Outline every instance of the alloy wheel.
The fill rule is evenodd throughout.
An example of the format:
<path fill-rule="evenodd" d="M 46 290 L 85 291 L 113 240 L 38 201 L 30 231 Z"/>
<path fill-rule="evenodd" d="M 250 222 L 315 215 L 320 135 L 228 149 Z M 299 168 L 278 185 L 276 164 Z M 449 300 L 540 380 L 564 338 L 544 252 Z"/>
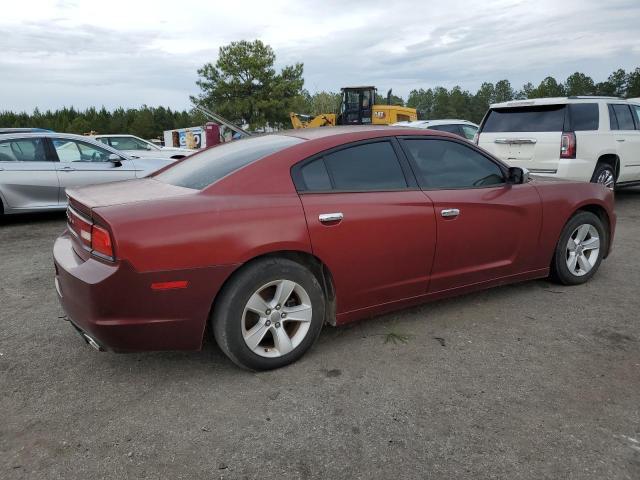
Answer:
<path fill-rule="evenodd" d="M 583 224 L 576 228 L 572 233 L 568 240 L 566 248 L 566 263 L 570 273 L 576 276 L 583 276 L 590 272 L 596 263 L 599 257 L 600 245 L 600 240 L 597 229 L 592 224 Z"/>
<path fill-rule="evenodd" d="M 614 175 L 612 171 L 608 169 L 605 169 L 601 171 L 596 180 L 596 183 L 601 184 L 610 189 L 613 190 L 615 186 L 615 180 Z"/>
<path fill-rule="evenodd" d="M 293 281 L 281 279 L 265 284 L 252 294 L 244 309 L 242 319 L 242 334 L 246 344 L 252 352 L 263 357 L 271 358 L 284 356 L 299 346 L 306 336 L 310 328 L 312 317 L 312 307 L 309 295 L 301 285 Z"/>

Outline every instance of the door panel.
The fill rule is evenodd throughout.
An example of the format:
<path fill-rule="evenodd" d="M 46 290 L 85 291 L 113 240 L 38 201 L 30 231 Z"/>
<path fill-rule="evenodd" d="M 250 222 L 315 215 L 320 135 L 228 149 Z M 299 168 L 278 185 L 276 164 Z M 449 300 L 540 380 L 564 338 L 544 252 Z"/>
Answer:
<path fill-rule="evenodd" d="M 47 152 L 45 140 L 40 138 L 29 138 L 0 141 L 0 190 L 8 208 L 27 209 L 54 208 L 58 205 L 59 184 L 56 172 L 55 163 Z"/>
<path fill-rule="evenodd" d="M 451 289 L 544 267 L 534 265 L 542 216 L 540 198 L 534 187 L 528 184 L 520 185 L 502 185 L 491 188 L 448 190 L 437 190 L 425 192 L 434 203 L 437 225 L 438 245 L 431 276 L 429 291 L 433 292 Z M 460 211 L 457 216 L 443 216 L 441 212 L 453 209 Z"/>
<path fill-rule="evenodd" d="M 119 165 L 108 160 L 111 152 L 88 143 L 67 139 L 52 139 L 53 146 L 60 161 L 57 164 L 60 187 L 60 196 L 59 200 L 61 204 L 67 203 L 65 189 L 69 188 L 131 179 L 136 178 L 134 160 L 122 159 Z"/>
<path fill-rule="evenodd" d="M 342 313 L 426 293 L 429 274 L 435 250 L 436 230 L 433 205 L 421 191 L 407 190 L 403 191 L 350 193 L 310 193 L 301 195 L 314 254 L 326 263 L 333 276 L 337 293 L 337 313 Z M 321 214 L 342 213 L 342 220 L 324 223 L 318 219 Z"/>
<path fill-rule="evenodd" d="M 611 123 L 618 156 L 620 160 L 620 170 L 617 182 L 637 181 L 640 180 L 640 131 L 636 129 L 636 125 L 640 125 L 640 115 L 639 108 L 635 106 L 631 107 L 625 104 L 614 104 L 610 110 L 610 115 L 615 115 L 615 119 Z"/>

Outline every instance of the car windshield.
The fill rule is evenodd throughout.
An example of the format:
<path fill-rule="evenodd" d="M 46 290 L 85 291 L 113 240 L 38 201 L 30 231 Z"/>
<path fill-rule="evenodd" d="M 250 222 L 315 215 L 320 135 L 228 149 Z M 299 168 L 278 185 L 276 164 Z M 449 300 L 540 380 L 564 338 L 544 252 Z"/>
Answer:
<path fill-rule="evenodd" d="M 547 106 L 541 106 L 491 109 L 489 114 L 482 129 L 483 132 L 554 132 L 563 130 L 565 111 L 565 105 L 551 105 Z"/>
<path fill-rule="evenodd" d="M 154 176 L 156 180 L 177 186 L 201 190 L 234 171 L 253 162 L 291 146 L 303 142 L 301 138 L 279 135 L 267 135 L 259 137 L 237 140 L 203 151 L 176 164 L 170 168 Z"/>

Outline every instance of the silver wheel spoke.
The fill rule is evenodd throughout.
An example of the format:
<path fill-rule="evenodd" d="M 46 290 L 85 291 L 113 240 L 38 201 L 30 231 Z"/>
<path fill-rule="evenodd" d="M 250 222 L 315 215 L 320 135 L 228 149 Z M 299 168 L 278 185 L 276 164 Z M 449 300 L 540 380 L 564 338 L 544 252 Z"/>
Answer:
<path fill-rule="evenodd" d="M 264 337 L 266 333 L 269 329 L 263 322 L 264 321 L 260 321 L 248 331 L 244 333 L 244 339 L 247 345 L 251 350 L 255 350 Z"/>
<path fill-rule="evenodd" d="M 577 259 L 577 255 L 573 252 L 572 252 L 569 257 L 567 261 L 567 265 L 571 273 L 575 273 L 576 269 Z"/>
<path fill-rule="evenodd" d="M 312 319 L 312 309 L 310 305 L 302 305 L 298 306 L 284 309 L 284 313 L 286 313 L 286 317 L 284 320 L 288 321 L 305 322 L 310 322 Z"/>
<path fill-rule="evenodd" d="M 586 250 L 592 250 L 596 249 L 600 247 L 600 242 L 598 237 L 593 237 L 589 239 L 582 242 L 583 249 Z"/>
<path fill-rule="evenodd" d="M 577 246 L 577 245 L 576 241 L 572 238 L 570 237 L 568 241 L 567 247 L 570 252 L 574 252 L 576 250 Z"/>
<path fill-rule="evenodd" d="M 281 280 L 277 286 L 273 301 L 272 302 L 274 307 L 278 305 L 284 306 L 287 300 L 288 300 L 296 285 L 294 282 L 287 280 Z"/>
<path fill-rule="evenodd" d="M 280 355 L 284 355 L 288 353 L 293 350 L 292 342 L 286 331 L 283 327 L 275 328 L 273 336 L 275 345 L 275 347 L 278 351 Z"/>
<path fill-rule="evenodd" d="M 587 272 L 591 270 L 591 264 L 590 264 L 588 259 L 587 258 L 584 254 L 581 254 L 577 256 L 577 260 L 580 267 L 584 272 Z"/>
<path fill-rule="evenodd" d="M 256 291 L 250 298 L 246 306 L 246 309 L 258 314 L 262 316 L 266 314 L 264 313 L 270 308 L 261 296 Z"/>
<path fill-rule="evenodd" d="M 579 227 L 577 233 L 575 240 L 577 243 L 581 243 L 585 238 L 589 232 L 590 227 L 591 226 L 586 224 Z"/>

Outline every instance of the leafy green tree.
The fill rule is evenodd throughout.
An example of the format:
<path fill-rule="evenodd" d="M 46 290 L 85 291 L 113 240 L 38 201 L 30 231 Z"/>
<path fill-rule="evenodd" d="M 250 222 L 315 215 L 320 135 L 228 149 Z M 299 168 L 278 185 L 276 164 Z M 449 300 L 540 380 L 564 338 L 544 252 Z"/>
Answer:
<path fill-rule="evenodd" d="M 595 85 L 592 78 L 580 72 L 575 72 L 566 79 L 565 86 L 566 95 L 570 96 L 585 95 L 591 95 L 595 94 Z"/>
<path fill-rule="evenodd" d="M 556 81 L 554 77 L 549 76 L 544 79 L 541 82 L 537 87 L 531 90 L 527 96 L 527 98 L 535 98 L 558 97 L 566 95 L 564 85 Z"/>
<path fill-rule="evenodd" d="M 252 128 L 261 127 L 267 124 L 280 125 L 285 123 L 291 106 L 301 93 L 303 85 L 303 67 L 302 63 L 284 67 L 278 75 L 274 67 L 276 57 L 272 48 L 259 40 L 234 42 L 220 48 L 219 57 L 215 64 L 208 63 L 198 70 L 199 79 L 196 83 L 201 90 L 199 96 L 190 96 L 193 103 L 202 105 L 237 123 L 248 123 Z"/>
<path fill-rule="evenodd" d="M 514 99 L 515 93 L 509 81 L 505 79 L 497 82 L 495 86 L 494 102 L 497 103 L 509 101 Z"/>
<path fill-rule="evenodd" d="M 629 98 L 635 98 L 640 97 L 640 67 L 634 70 L 627 75 L 627 82 L 625 96 Z"/>
<path fill-rule="evenodd" d="M 422 88 L 417 90 L 412 90 L 409 95 L 407 102 L 407 106 L 416 109 L 418 113 L 418 118 L 423 119 L 427 119 L 431 118 L 434 104 L 434 94 L 432 89 L 423 90 Z"/>

